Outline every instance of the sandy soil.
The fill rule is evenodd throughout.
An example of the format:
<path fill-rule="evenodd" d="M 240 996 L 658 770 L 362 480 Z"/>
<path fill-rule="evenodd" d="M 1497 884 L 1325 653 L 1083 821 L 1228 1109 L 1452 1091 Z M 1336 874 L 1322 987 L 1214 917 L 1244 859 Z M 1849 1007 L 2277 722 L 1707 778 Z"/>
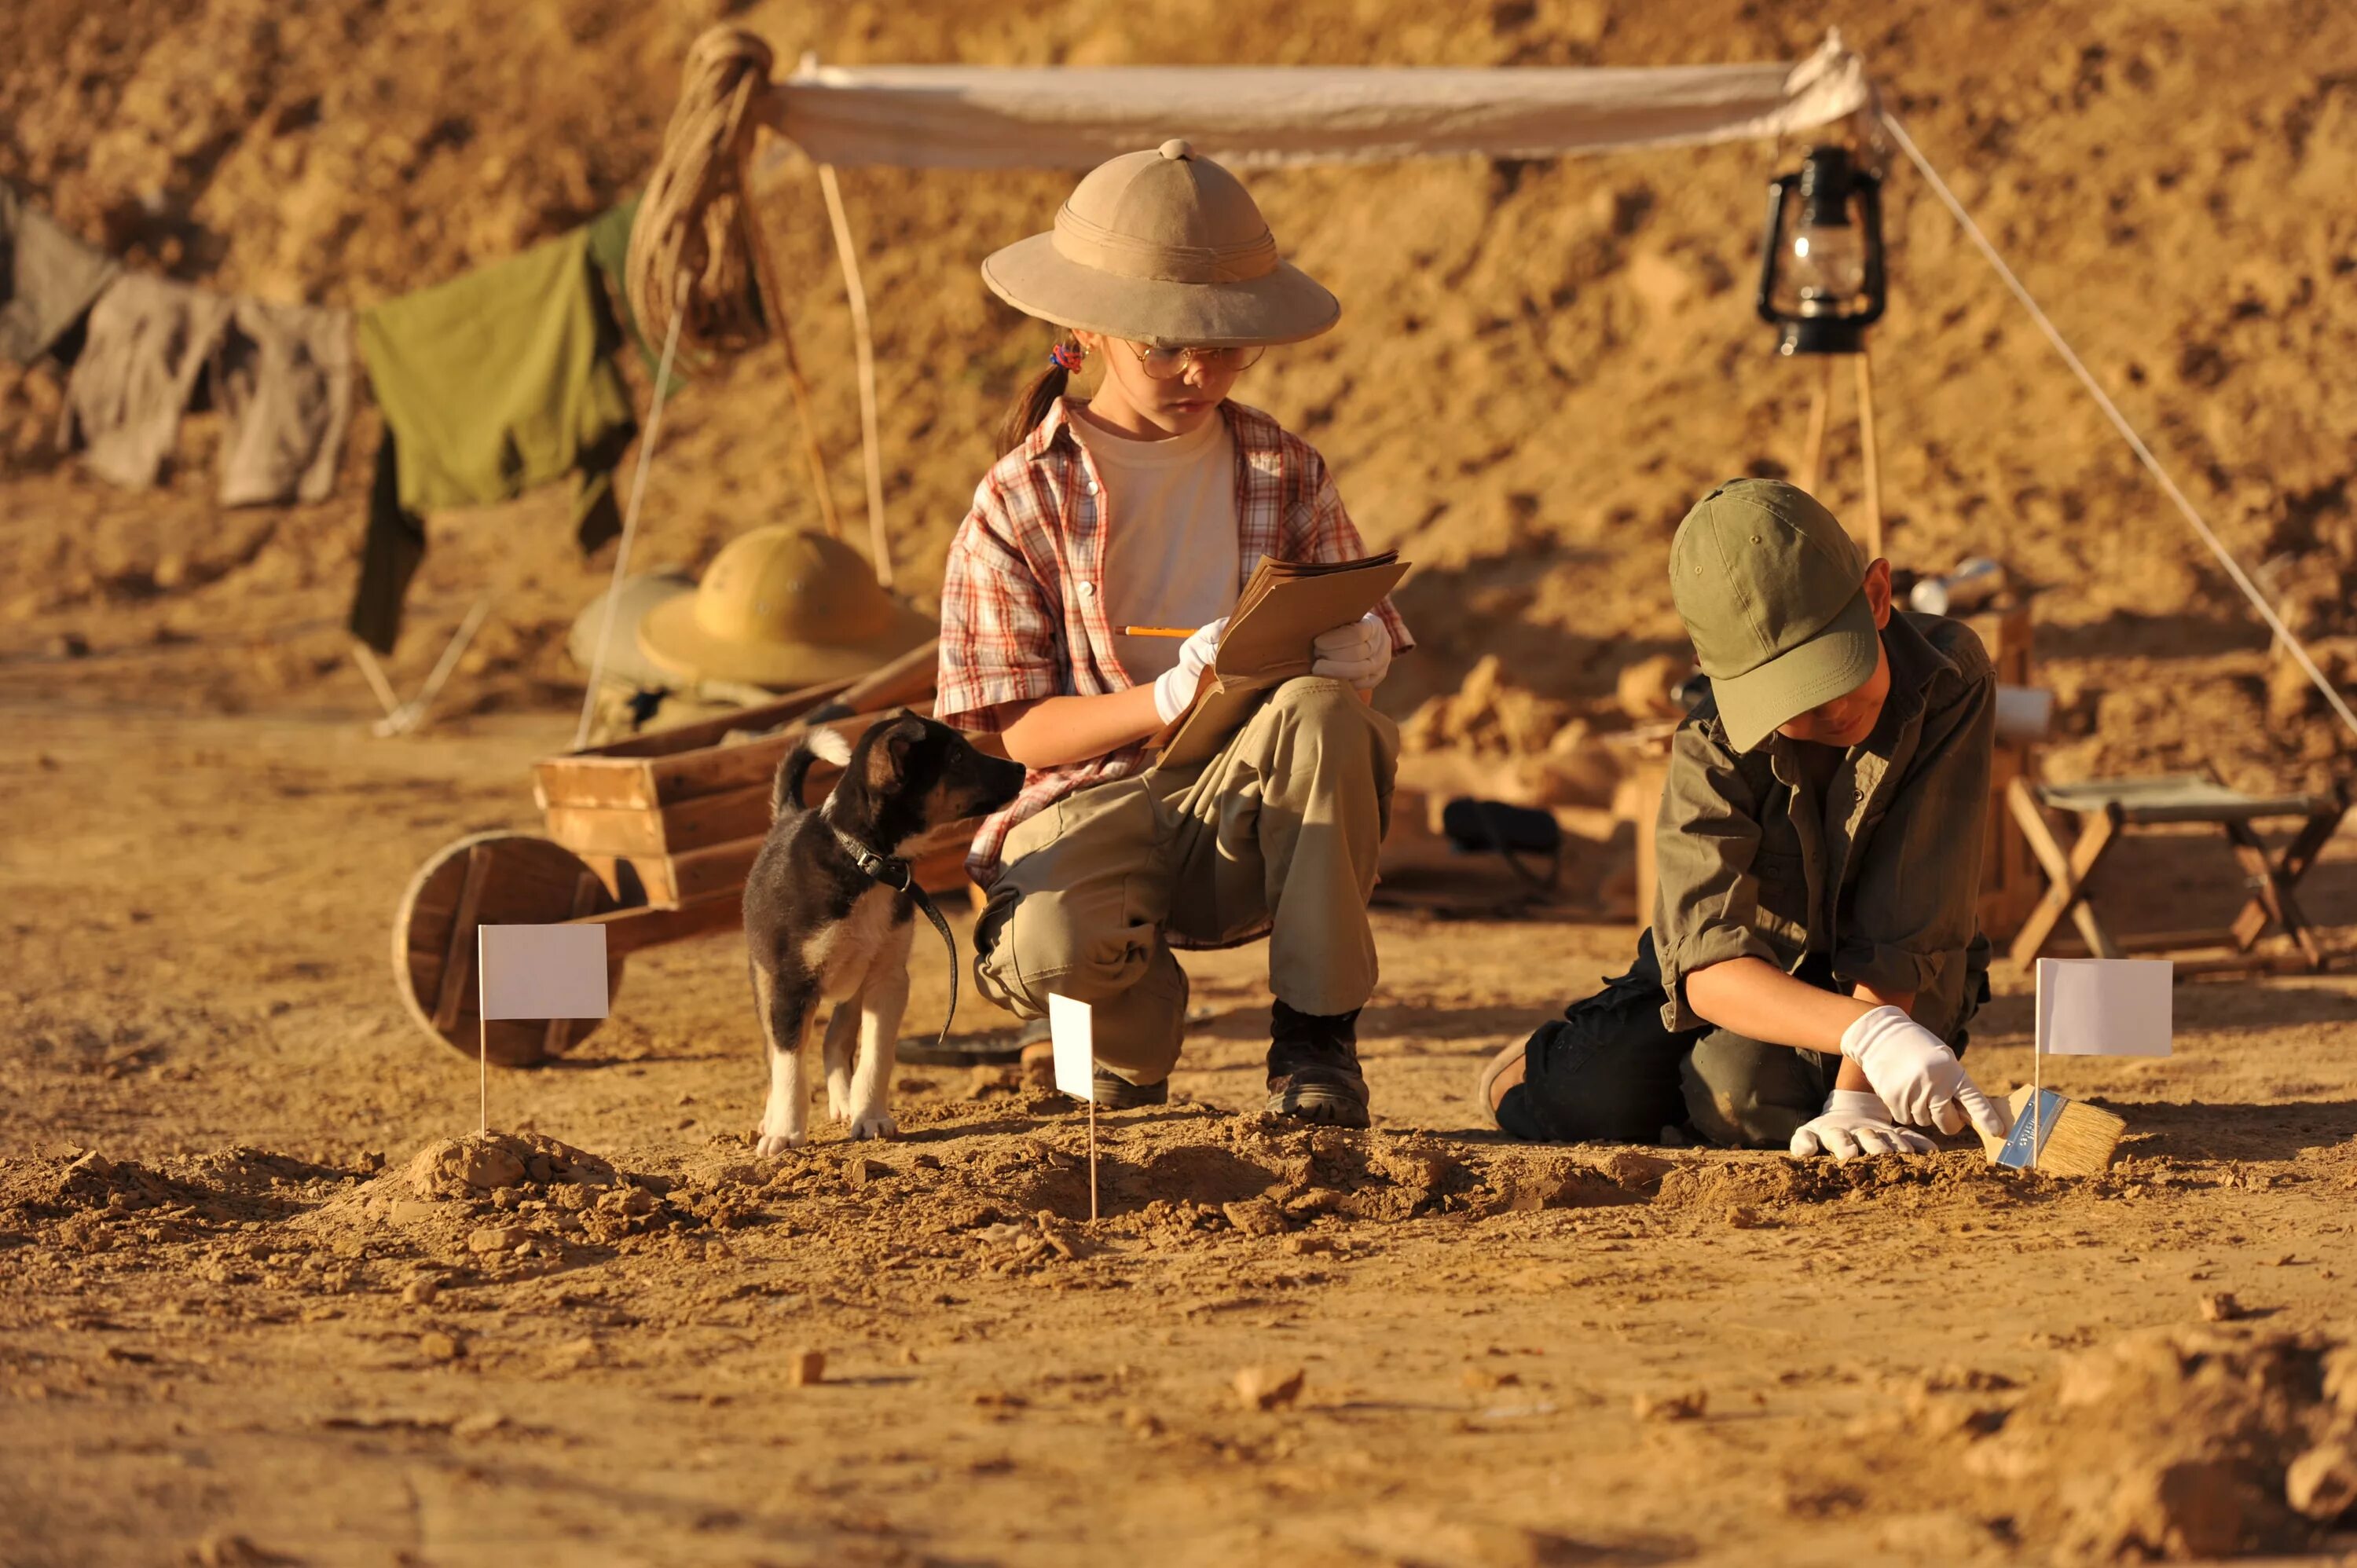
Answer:
<path fill-rule="evenodd" d="M 1464 1092 L 1476 1063 L 1617 961 L 1619 927 L 1383 919 L 1385 983 L 1363 1029 L 1379 1122 L 1371 1134 L 1284 1131 L 1254 1114 L 1265 1017 L 1253 950 L 1193 962 L 1199 1018 L 1172 1108 L 1104 1119 L 1102 1220 L 1087 1224 L 1083 1120 L 1069 1104 L 963 1070 L 904 1069 L 899 1141 L 750 1157 L 763 1074 L 737 948 L 722 937 L 633 957 L 612 1020 L 564 1066 L 494 1077 L 493 1125 L 551 1141 L 558 1163 L 453 1176 L 475 1118 L 475 1068 L 403 1018 L 386 959 L 392 907 L 412 865 L 459 830 L 532 824 L 524 772 L 561 718 L 481 718 L 404 746 L 363 743 L 354 714 L 209 718 L 13 701 L 0 784 L 26 831 L 0 850 L 11 954 L 0 1031 L 0 1563 L 477 1563 L 565 1549 L 595 1563 L 1233 1563 L 1459 1564 L 2035 1560 L 2321 1541 L 2282 1501 L 2288 1464 L 2357 1408 L 2357 1368 L 2328 1369 L 2357 1280 L 2357 987 L 2348 978 L 2185 988 L 2173 1059 L 2068 1063 L 2056 1079 L 2130 1119 L 2124 1160 L 2100 1180 L 2001 1176 L 1971 1154 L 1833 1167 L 1765 1155 L 1509 1147 L 1473 1129 Z M 1969 1058 L 1986 1086 L 2007 1088 L 2026 1071 L 2027 1001 L 2012 984 Z M 2357 857 L 2320 869 L 2314 903 L 2344 940 L 2357 917 Z M 1247 1367 L 1305 1373 L 1291 1404 L 1246 1410 L 1232 1382 Z M 920 950 L 910 1033 L 930 1033 L 944 997 L 938 956 Z M 2199 1299 L 2222 1291 L 2252 1316 L 2212 1327 Z M 824 1382 L 791 1382 L 801 1348 L 825 1353 Z M 970 1004 L 962 1034 L 1003 1022 Z"/>

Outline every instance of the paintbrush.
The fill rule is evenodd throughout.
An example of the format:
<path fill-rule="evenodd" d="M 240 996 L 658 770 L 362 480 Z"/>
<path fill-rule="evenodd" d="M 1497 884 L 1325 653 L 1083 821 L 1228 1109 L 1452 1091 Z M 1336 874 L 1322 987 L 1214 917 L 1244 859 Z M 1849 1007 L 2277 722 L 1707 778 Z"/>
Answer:
<path fill-rule="evenodd" d="M 2106 1169 L 2127 1125 L 2122 1118 L 2092 1106 L 2070 1101 L 2051 1091 L 2023 1085 L 2009 1099 L 2013 1121 L 2012 1134 L 2001 1140 L 1982 1136 L 1984 1145 L 1993 1164 L 2062 1176 L 2093 1175 Z"/>

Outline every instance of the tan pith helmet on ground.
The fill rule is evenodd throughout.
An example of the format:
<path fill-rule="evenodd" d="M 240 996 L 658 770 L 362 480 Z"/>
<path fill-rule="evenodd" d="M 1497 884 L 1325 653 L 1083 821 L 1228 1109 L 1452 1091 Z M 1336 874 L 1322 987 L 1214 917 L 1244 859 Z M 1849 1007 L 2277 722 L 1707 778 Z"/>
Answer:
<path fill-rule="evenodd" d="M 694 593 L 655 605 L 639 627 L 639 647 L 659 667 L 687 681 L 728 681 L 781 689 L 857 676 L 938 634 L 936 621 L 894 598 L 877 585 L 869 564 L 845 542 L 817 532 L 774 525 L 749 531 L 728 542 L 706 570 Z"/>
<path fill-rule="evenodd" d="M 1286 343 L 1315 337 L 1334 326 L 1340 307 L 1332 294 L 1280 256 L 1272 233 L 1250 194 L 1227 170 L 1175 138 L 1155 149 L 1118 156 L 1087 174 L 1057 214 L 1053 230 L 1000 250 L 983 262 L 982 276 L 996 295 L 1026 314 L 1062 326 L 1166 347 L 1216 347 Z"/>

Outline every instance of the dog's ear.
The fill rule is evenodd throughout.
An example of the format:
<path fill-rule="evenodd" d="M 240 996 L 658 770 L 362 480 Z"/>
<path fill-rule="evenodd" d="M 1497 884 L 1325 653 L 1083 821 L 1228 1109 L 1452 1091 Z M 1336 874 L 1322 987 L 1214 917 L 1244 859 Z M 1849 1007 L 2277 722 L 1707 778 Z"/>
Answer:
<path fill-rule="evenodd" d="M 888 725 L 876 733 L 868 749 L 868 769 L 870 783 L 881 789 L 903 777 L 908 760 L 914 746 L 925 737 L 926 721 L 904 709 Z"/>
<path fill-rule="evenodd" d="M 847 766 L 851 758 L 851 746 L 840 731 L 827 726 L 809 732 L 805 742 L 814 756 L 824 761 L 838 767 Z"/>

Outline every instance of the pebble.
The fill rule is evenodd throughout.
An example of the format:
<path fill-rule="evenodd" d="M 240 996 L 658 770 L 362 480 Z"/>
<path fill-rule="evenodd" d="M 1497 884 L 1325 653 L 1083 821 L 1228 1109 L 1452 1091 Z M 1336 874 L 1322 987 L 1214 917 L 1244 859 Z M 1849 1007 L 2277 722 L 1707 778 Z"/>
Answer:
<path fill-rule="evenodd" d="M 2247 1312 L 2232 1292 L 2204 1293 L 2198 1298 L 2199 1314 L 2207 1321 L 2213 1322 L 2236 1321 L 2247 1316 Z"/>
<path fill-rule="evenodd" d="M 1706 1391 L 1694 1390 L 1667 1395 L 1637 1394 L 1632 1401 L 1632 1411 L 1637 1419 L 1643 1421 L 1679 1421 L 1699 1419 L 1706 1412 L 1708 1396 Z"/>
<path fill-rule="evenodd" d="M 513 1251 L 528 1239 L 528 1232 L 522 1226 L 495 1226 L 477 1230 L 468 1238 L 468 1249 L 475 1253 L 489 1253 Z"/>
<path fill-rule="evenodd" d="M 411 1282 L 403 1291 L 403 1300 L 410 1305 L 430 1305 L 436 1301 L 440 1288 L 439 1282 L 430 1277 Z"/>
<path fill-rule="evenodd" d="M 826 1359 L 823 1351 L 812 1348 L 800 1348 L 791 1353 L 788 1365 L 789 1381 L 796 1387 L 815 1385 L 823 1382 Z"/>
<path fill-rule="evenodd" d="M 2357 1452 L 2349 1442 L 2327 1441 L 2307 1451 L 2291 1464 L 2286 1475 L 2286 1498 L 2293 1509 L 2314 1520 L 2330 1523 L 2357 1505 Z"/>
<path fill-rule="evenodd" d="M 1278 1234 L 1286 1230 L 1286 1217 L 1276 1205 L 1265 1198 L 1255 1198 L 1222 1205 L 1222 1212 L 1234 1229 L 1244 1236 L 1256 1237 Z"/>
<path fill-rule="evenodd" d="M 1244 1409 L 1264 1412 L 1293 1405 L 1302 1391 L 1306 1376 L 1304 1369 L 1298 1367 L 1282 1368 L 1257 1365 L 1244 1367 L 1234 1375 L 1233 1387 L 1240 1403 Z"/>
<path fill-rule="evenodd" d="M 506 1419 L 502 1413 L 492 1410 L 484 1410 L 461 1418 L 453 1423 L 450 1430 L 453 1436 L 463 1438 L 472 1438 L 486 1435 L 506 1425 Z"/>
<path fill-rule="evenodd" d="M 854 1155 L 845 1161 L 844 1178 L 853 1187 L 862 1187 L 893 1174 L 890 1168 L 880 1162 L 860 1155 Z"/>
<path fill-rule="evenodd" d="M 457 1360 L 463 1353 L 463 1347 L 460 1341 L 448 1333 L 434 1330 L 421 1334 L 418 1342 L 419 1352 L 429 1359 L 438 1361 Z"/>

